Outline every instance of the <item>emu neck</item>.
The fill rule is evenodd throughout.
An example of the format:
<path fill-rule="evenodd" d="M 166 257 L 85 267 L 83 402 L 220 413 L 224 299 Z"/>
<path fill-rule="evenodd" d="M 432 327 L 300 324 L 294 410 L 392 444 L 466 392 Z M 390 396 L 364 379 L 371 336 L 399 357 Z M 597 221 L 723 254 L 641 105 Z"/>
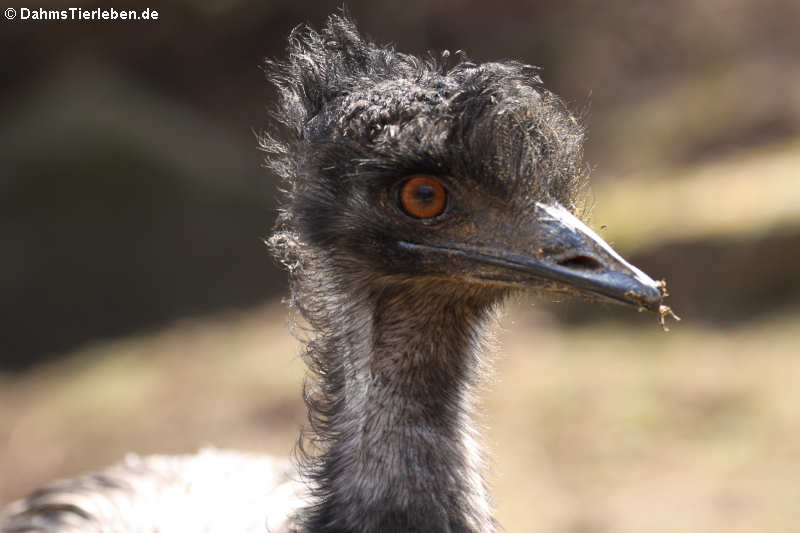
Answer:
<path fill-rule="evenodd" d="M 328 396 L 323 407 L 310 401 L 311 414 L 321 420 L 316 434 L 327 444 L 311 476 L 317 481 L 317 503 L 306 518 L 308 530 L 345 533 L 472 532 L 490 533 L 495 530 L 480 470 L 481 462 L 471 421 L 472 393 L 481 373 L 481 355 L 484 331 L 493 313 L 495 297 L 477 289 L 466 295 L 464 288 L 440 284 L 408 284 L 379 287 L 362 300 L 350 302 L 338 311 L 350 323 L 339 324 L 339 332 L 324 339 L 315 355 L 326 359 L 327 370 L 319 377 Z"/>

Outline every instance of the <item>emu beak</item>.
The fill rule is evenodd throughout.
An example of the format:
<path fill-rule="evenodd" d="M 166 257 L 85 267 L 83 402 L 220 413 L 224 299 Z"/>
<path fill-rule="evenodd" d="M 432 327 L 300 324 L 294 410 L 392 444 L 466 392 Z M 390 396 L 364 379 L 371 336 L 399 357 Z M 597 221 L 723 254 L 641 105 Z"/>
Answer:
<path fill-rule="evenodd" d="M 536 236 L 534 240 L 539 246 L 535 253 L 513 258 L 514 263 L 518 263 L 521 270 L 600 298 L 649 310 L 664 313 L 663 299 L 666 295 L 665 283 L 656 281 L 621 257 L 606 241 L 561 205 L 536 203 Z"/>
<path fill-rule="evenodd" d="M 531 222 L 500 235 L 491 245 L 466 244 L 444 247 L 401 242 L 402 248 L 440 257 L 449 257 L 449 272 L 461 272 L 463 276 L 482 281 L 522 287 L 552 284 L 555 289 L 573 290 L 588 296 L 617 303 L 627 304 L 659 313 L 662 325 L 665 314 L 673 314 L 663 303 L 666 291 L 664 282 L 658 282 L 625 260 L 591 229 L 559 204 L 536 203 Z"/>

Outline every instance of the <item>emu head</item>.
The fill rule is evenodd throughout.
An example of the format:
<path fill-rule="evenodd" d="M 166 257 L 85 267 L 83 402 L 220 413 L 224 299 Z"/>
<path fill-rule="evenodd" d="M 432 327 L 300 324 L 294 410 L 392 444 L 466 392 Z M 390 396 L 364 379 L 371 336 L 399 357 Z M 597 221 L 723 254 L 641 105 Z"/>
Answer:
<path fill-rule="evenodd" d="M 321 33 L 298 27 L 291 36 L 288 61 L 269 65 L 282 100 L 275 115 L 288 131 L 284 143 L 267 134 L 261 141 L 273 168 L 288 182 L 288 197 L 273 244 L 286 262 L 308 270 L 326 269 L 326 277 L 407 282 L 421 279 L 497 289 L 524 287 L 571 292 L 657 310 L 662 300 L 662 286 L 623 259 L 572 213 L 580 213 L 586 174 L 582 158 L 583 128 L 559 100 L 544 88 L 536 68 L 513 61 L 477 64 L 463 58 L 418 58 L 364 40 L 348 17 L 332 16 Z"/>

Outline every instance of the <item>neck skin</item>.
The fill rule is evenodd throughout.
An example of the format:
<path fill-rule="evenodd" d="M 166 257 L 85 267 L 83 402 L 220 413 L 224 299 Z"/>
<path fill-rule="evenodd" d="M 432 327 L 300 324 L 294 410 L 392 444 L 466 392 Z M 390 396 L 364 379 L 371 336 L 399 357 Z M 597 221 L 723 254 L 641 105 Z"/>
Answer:
<path fill-rule="evenodd" d="M 313 503 L 299 517 L 306 531 L 348 533 L 407 532 L 491 533 L 496 531 L 481 474 L 481 460 L 471 419 L 473 391 L 479 380 L 484 332 L 493 316 L 498 293 L 439 282 L 377 285 L 363 299 L 353 300 L 354 291 L 340 298 L 327 297 L 325 317 L 330 322 L 309 345 L 308 362 L 318 375 L 320 390 L 307 401 L 314 434 L 310 440 L 322 450 L 306 456 L 306 471 L 313 484 Z"/>

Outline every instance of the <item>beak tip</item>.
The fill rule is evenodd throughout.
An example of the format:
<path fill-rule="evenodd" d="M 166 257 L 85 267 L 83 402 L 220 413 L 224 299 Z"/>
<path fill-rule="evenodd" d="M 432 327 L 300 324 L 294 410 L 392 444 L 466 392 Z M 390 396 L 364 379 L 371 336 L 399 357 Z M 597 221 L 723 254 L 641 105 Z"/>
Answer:
<path fill-rule="evenodd" d="M 664 296 L 659 286 L 655 286 L 643 285 L 637 290 L 627 292 L 626 296 L 630 297 L 632 301 L 636 302 L 649 311 L 658 311 L 663 304 L 663 300 Z"/>
<path fill-rule="evenodd" d="M 597 292 L 604 293 L 621 301 L 649 311 L 658 312 L 665 296 L 665 291 L 661 282 L 656 282 L 643 275 L 632 274 L 627 272 L 614 271 L 600 278 L 598 285 L 594 290 Z"/>

